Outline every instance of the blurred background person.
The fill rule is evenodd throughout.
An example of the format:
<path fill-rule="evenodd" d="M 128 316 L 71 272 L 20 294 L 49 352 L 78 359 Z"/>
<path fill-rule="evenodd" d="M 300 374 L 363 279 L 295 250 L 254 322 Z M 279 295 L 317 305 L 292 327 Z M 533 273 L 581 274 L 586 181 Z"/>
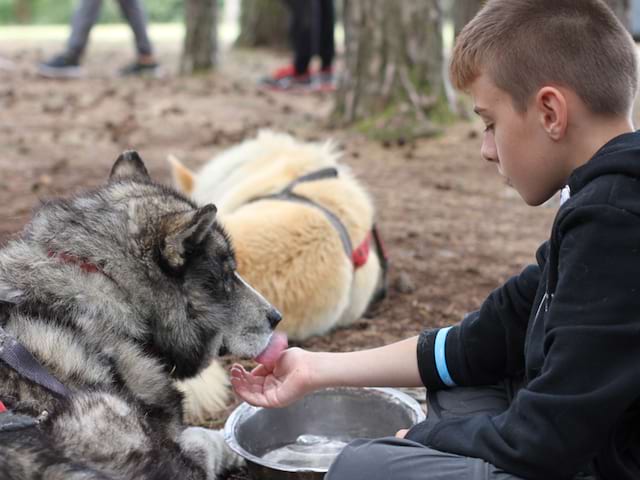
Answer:
<path fill-rule="evenodd" d="M 292 64 L 288 65 L 277 70 L 271 75 L 262 79 L 260 83 L 265 87 L 276 90 L 310 89 L 317 90 L 331 90 L 335 89 L 333 69 L 333 63 L 335 52 L 334 32 L 335 12 L 333 0 L 284 0 L 290 10 L 291 14 L 289 33 L 294 55 Z M 321 63 L 319 71 L 312 71 L 309 66 L 314 55 L 318 55 Z"/>
<path fill-rule="evenodd" d="M 38 72 L 43 76 L 57 78 L 62 77 L 71 78 L 80 76 L 82 72 L 80 63 L 88 42 L 90 31 L 98 20 L 102 5 L 102 0 L 81 0 L 72 18 L 71 31 L 65 51 L 38 65 Z M 127 21 L 133 32 L 135 41 L 136 57 L 134 61 L 119 70 L 120 75 L 132 75 L 155 74 L 158 68 L 151 43 L 147 33 L 147 18 L 141 0 L 118 0 L 119 6 L 123 16 Z"/>

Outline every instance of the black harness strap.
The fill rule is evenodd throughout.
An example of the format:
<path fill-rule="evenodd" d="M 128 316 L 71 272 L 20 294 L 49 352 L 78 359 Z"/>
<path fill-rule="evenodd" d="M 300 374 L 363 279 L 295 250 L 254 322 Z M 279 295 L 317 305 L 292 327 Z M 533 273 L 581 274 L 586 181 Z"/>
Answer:
<path fill-rule="evenodd" d="M 294 187 L 301 183 L 329 178 L 335 178 L 339 175 L 337 169 L 333 167 L 328 167 L 302 176 L 289 183 L 280 193 L 255 197 L 246 202 L 248 203 L 261 200 L 274 200 L 293 201 L 305 204 L 321 210 L 332 224 L 340 236 L 344 250 L 348 258 L 353 262 L 353 247 L 347 229 L 335 214 L 321 205 L 305 196 L 297 194 L 292 191 Z M 374 294 L 370 301 L 370 305 L 374 304 L 382 300 L 386 296 L 387 286 L 387 277 L 389 265 L 389 260 L 377 227 L 374 223 L 371 231 L 371 235 L 373 239 L 382 272 L 382 286 Z"/>
<path fill-rule="evenodd" d="M 386 274 L 388 270 L 389 266 L 389 258 L 376 224 L 374 223 L 372 230 L 372 235 L 374 239 L 376 249 L 379 259 L 381 268 L 386 279 Z"/>
<path fill-rule="evenodd" d="M 353 251 L 353 246 L 347 230 L 345 226 L 335 214 L 325 207 L 312 200 L 305 196 L 297 194 L 292 191 L 298 184 L 306 182 L 320 180 L 330 178 L 337 178 L 338 172 L 336 168 L 332 167 L 328 167 L 302 176 L 289 183 L 280 193 L 273 194 L 255 197 L 249 200 L 247 203 L 263 200 L 276 200 L 293 201 L 311 206 L 322 211 L 339 234 L 344 250 L 350 260 L 352 259 Z"/>
<path fill-rule="evenodd" d="M 58 396 L 64 398 L 70 396 L 71 392 L 42 366 L 24 346 L 13 336 L 0 327 L 0 361 L 3 362 L 19 374 L 31 381 L 47 389 Z M 0 305 L 11 306 L 14 302 L 7 301 L 0 298 Z"/>
<path fill-rule="evenodd" d="M 0 359 L 18 373 L 33 382 L 46 388 L 60 397 L 69 397 L 70 391 L 46 370 L 17 339 L 7 333 L 0 326 Z"/>
<path fill-rule="evenodd" d="M 288 184 L 282 191 L 291 191 L 297 184 L 312 181 L 338 177 L 338 170 L 334 167 L 328 167 L 301 176 L 296 179 Z"/>
<path fill-rule="evenodd" d="M 343 248 L 348 258 L 351 259 L 353 251 L 352 243 L 345 226 L 338 218 L 335 214 L 323 206 L 304 196 L 291 192 L 287 192 L 258 199 L 261 200 L 281 200 L 292 201 L 308 205 L 316 208 L 322 211 L 338 233 L 343 246 Z"/>

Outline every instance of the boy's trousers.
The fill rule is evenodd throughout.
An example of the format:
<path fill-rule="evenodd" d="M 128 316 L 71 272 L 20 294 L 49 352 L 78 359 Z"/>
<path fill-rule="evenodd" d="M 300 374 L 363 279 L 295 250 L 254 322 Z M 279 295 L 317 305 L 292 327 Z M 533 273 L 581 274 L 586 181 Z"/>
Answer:
<path fill-rule="evenodd" d="M 358 439 L 346 446 L 336 459 L 325 476 L 325 480 L 523 480 L 481 459 L 467 457 L 438 451 L 412 441 L 393 437 L 386 437 L 380 439 L 370 440 Z M 514 389 L 511 383 L 505 385 L 485 387 L 460 387 L 427 394 L 427 415 L 428 419 L 470 415 L 482 413 L 497 414 L 504 411 L 513 397 Z M 593 476 L 579 475 L 576 480 L 595 480 Z"/>

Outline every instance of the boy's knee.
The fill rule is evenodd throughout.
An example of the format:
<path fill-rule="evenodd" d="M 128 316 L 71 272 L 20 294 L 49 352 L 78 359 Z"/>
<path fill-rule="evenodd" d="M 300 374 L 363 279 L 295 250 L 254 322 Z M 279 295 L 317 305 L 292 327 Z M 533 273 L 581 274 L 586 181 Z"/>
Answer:
<path fill-rule="evenodd" d="M 371 440 L 361 439 L 357 439 L 348 444 L 336 458 L 323 480 L 388 480 L 387 472 L 389 455 L 389 445 L 385 444 L 384 439 Z"/>

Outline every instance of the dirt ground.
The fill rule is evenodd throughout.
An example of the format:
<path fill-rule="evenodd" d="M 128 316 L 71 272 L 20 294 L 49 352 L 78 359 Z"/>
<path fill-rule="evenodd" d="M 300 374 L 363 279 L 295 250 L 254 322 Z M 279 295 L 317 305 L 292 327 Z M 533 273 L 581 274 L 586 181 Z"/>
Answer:
<path fill-rule="evenodd" d="M 537 208 L 526 207 L 517 195 L 479 155 L 481 126 L 474 122 L 462 122 L 452 126 L 441 137 L 397 144 L 382 144 L 350 131 L 333 129 L 326 123 L 332 100 L 330 95 L 297 95 L 261 92 L 256 86 L 256 77 L 282 62 L 284 56 L 255 52 L 224 52 L 217 73 L 186 79 L 175 75 L 178 46 L 164 46 L 161 59 L 166 71 L 162 79 L 117 79 L 112 72 L 129 58 L 127 48 L 108 44 L 93 46 L 86 66 L 88 77 L 74 81 L 52 81 L 36 77 L 33 64 L 56 48 L 48 42 L 23 44 L 4 42 L 0 47 L 0 246 L 10 240 L 28 220 L 32 208 L 42 199 L 74 192 L 104 182 L 117 155 L 126 148 L 139 151 L 154 178 L 169 182 L 166 154 L 175 153 L 191 167 L 198 167 L 214 154 L 249 137 L 261 128 L 284 130 L 306 139 L 335 139 L 343 149 L 344 160 L 370 189 L 377 207 L 378 222 L 391 258 L 390 288 L 388 297 L 371 318 L 362 319 L 353 326 L 305 342 L 303 346 L 312 350 L 342 351 L 377 346 L 416 334 L 427 327 L 448 325 L 459 320 L 465 312 L 475 309 L 493 288 L 534 260 L 535 249 L 547 236 L 555 211 L 555 203 Z M 228 478 L 244 479 L 242 472 Z M 211 424 L 221 425 L 223 415 Z"/>

